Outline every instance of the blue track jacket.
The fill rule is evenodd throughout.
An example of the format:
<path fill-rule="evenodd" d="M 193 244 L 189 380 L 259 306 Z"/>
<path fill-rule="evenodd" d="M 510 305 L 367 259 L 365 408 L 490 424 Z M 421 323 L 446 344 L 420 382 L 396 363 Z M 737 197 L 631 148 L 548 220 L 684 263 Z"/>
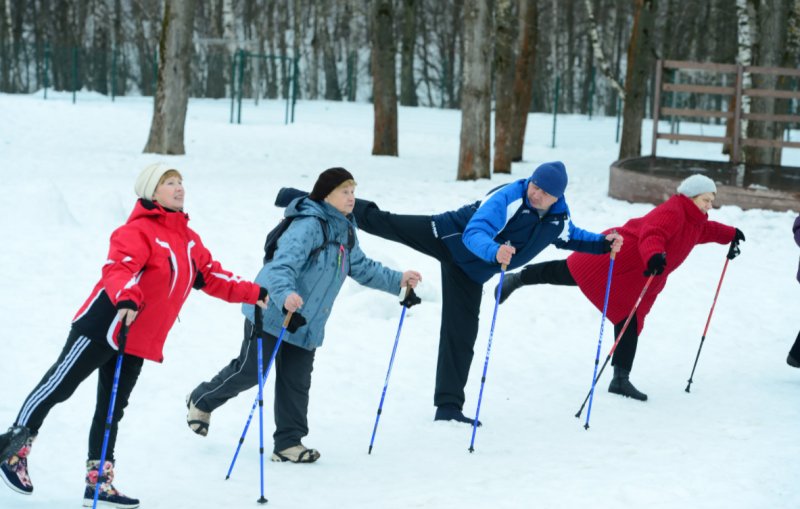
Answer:
<path fill-rule="evenodd" d="M 517 249 L 507 270 L 512 270 L 526 264 L 550 244 L 562 249 L 598 254 L 608 252 L 604 235 L 589 232 L 577 227 L 571 222 L 569 210 L 564 196 L 560 197 L 542 218 L 530 204 L 527 198 L 528 179 L 522 179 L 494 189 L 482 202 L 478 201 L 455 210 L 433 216 L 434 234 L 447 245 L 456 264 L 474 281 L 482 284 L 501 271 L 501 266 L 495 259 L 500 245 L 508 242 Z"/>

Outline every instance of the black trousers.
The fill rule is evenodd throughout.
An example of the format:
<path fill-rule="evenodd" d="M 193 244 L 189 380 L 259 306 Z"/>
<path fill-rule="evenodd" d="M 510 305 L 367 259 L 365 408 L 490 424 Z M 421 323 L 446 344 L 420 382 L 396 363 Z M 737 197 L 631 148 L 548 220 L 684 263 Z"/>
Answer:
<path fill-rule="evenodd" d="M 569 271 L 566 260 L 557 260 L 528 265 L 520 273 L 523 285 L 545 284 L 571 286 L 577 286 L 576 282 Z M 612 359 L 612 365 L 628 371 L 631 370 L 638 343 L 637 322 L 635 314 L 631 320 L 614 352 Z M 626 320 L 622 321 L 614 324 L 615 335 L 614 340 L 618 337 Z"/>
<path fill-rule="evenodd" d="M 800 360 L 800 331 L 793 345 L 790 350 L 790 355 L 796 360 Z"/>
<path fill-rule="evenodd" d="M 90 339 L 71 331 L 59 357 L 24 401 L 15 422 L 16 425 L 29 427 L 32 435 L 37 434 L 50 410 L 57 404 L 66 401 L 83 381 L 96 370 L 98 371 L 97 398 L 89 435 L 87 459 L 92 460 L 100 459 L 118 352 L 103 341 Z M 118 428 L 133 389 L 141 372 L 144 359 L 126 354 L 123 357 L 117 391 L 112 424 L 110 430 L 106 458 L 113 461 Z"/>
<path fill-rule="evenodd" d="M 308 433 L 308 413 L 309 395 L 315 350 L 310 351 L 282 341 L 274 360 L 275 386 L 274 417 L 276 429 L 273 435 L 275 453 L 299 444 Z M 258 384 L 257 341 L 252 338 L 253 324 L 245 318 L 244 335 L 239 356 L 233 359 L 209 381 L 199 384 L 192 392 L 190 396 L 196 407 L 206 412 L 211 412 L 232 398 Z M 263 368 L 265 372 L 278 338 L 264 333 L 262 337 Z"/>
<path fill-rule="evenodd" d="M 400 215 L 382 211 L 373 203 L 357 199 L 353 214 L 360 229 L 376 236 L 403 244 L 440 261 L 443 298 L 434 402 L 436 406 L 451 404 L 463 409 L 465 397 L 464 392 L 474 352 L 474 346 L 477 336 L 483 285 L 472 280 L 453 262 L 451 253 L 441 240 L 434 235 L 431 216 L 417 215 Z"/>

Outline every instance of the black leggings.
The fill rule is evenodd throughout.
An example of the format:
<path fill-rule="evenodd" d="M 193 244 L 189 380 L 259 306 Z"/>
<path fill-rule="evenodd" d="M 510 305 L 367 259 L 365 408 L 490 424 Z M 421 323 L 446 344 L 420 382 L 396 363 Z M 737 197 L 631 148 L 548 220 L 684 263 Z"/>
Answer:
<path fill-rule="evenodd" d="M 520 272 L 521 278 L 524 285 L 546 284 L 566 286 L 577 286 L 576 282 L 569 271 L 566 260 L 557 260 L 528 265 Z M 631 320 L 614 352 L 611 365 L 630 371 L 635 357 L 638 340 L 637 331 L 638 327 L 635 314 Z M 624 320 L 614 324 L 615 340 L 619 335 L 625 322 Z"/>

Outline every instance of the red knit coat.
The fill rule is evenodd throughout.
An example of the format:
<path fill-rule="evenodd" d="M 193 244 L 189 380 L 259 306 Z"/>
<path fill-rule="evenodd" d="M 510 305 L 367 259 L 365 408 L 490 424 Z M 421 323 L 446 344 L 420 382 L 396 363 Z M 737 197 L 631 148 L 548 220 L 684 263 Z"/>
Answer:
<path fill-rule="evenodd" d="M 664 287 L 670 274 L 680 266 L 697 244 L 713 242 L 723 244 L 732 242 L 736 228 L 709 220 L 707 215 L 688 197 L 677 194 L 642 217 L 631 219 L 621 227 L 609 229 L 604 234 L 616 230 L 624 239 L 623 247 L 616 257 L 613 272 L 607 314 L 608 318 L 615 324 L 625 320 L 631 311 L 647 280 L 643 274 L 647 267 L 648 260 L 656 253 L 666 253 L 666 267 L 662 274 L 654 277 L 637 310 L 637 333 L 641 334 L 645 319 L 658 295 Z M 604 302 L 610 257 L 575 252 L 567 258 L 569 271 L 587 298 L 602 312 Z"/>

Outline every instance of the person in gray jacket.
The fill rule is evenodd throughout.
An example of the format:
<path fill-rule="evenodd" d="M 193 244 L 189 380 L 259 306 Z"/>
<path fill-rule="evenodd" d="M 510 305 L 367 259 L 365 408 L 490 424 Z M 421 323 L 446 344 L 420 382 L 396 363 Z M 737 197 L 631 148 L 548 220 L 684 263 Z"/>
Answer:
<path fill-rule="evenodd" d="M 398 272 L 368 258 L 359 247 L 352 213 L 355 202 L 353 176 L 344 168 L 331 168 L 321 173 L 310 196 L 295 199 L 286 209 L 285 217 L 294 219 L 278 239 L 274 257 L 265 264 L 256 278 L 256 282 L 269 290 L 270 301 L 263 317 L 264 370 L 281 331 L 286 313 L 293 312 L 292 319 L 275 358 L 275 392 L 274 415 L 276 426 L 272 461 L 315 462 L 320 456 L 319 451 L 305 447 L 300 440 L 308 434 L 308 414 L 309 395 L 315 350 L 323 344 L 326 323 L 345 278 L 349 276 L 363 285 L 397 295 L 404 286 L 414 288 L 422 277 L 417 271 Z M 253 341 L 254 307 L 246 304 L 242 309 L 246 317 L 244 335 L 239 355 L 210 380 L 197 386 L 187 398 L 189 427 L 198 435 L 207 435 L 211 412 L 241 392 L 258 384 L 257 342 Z"/>

